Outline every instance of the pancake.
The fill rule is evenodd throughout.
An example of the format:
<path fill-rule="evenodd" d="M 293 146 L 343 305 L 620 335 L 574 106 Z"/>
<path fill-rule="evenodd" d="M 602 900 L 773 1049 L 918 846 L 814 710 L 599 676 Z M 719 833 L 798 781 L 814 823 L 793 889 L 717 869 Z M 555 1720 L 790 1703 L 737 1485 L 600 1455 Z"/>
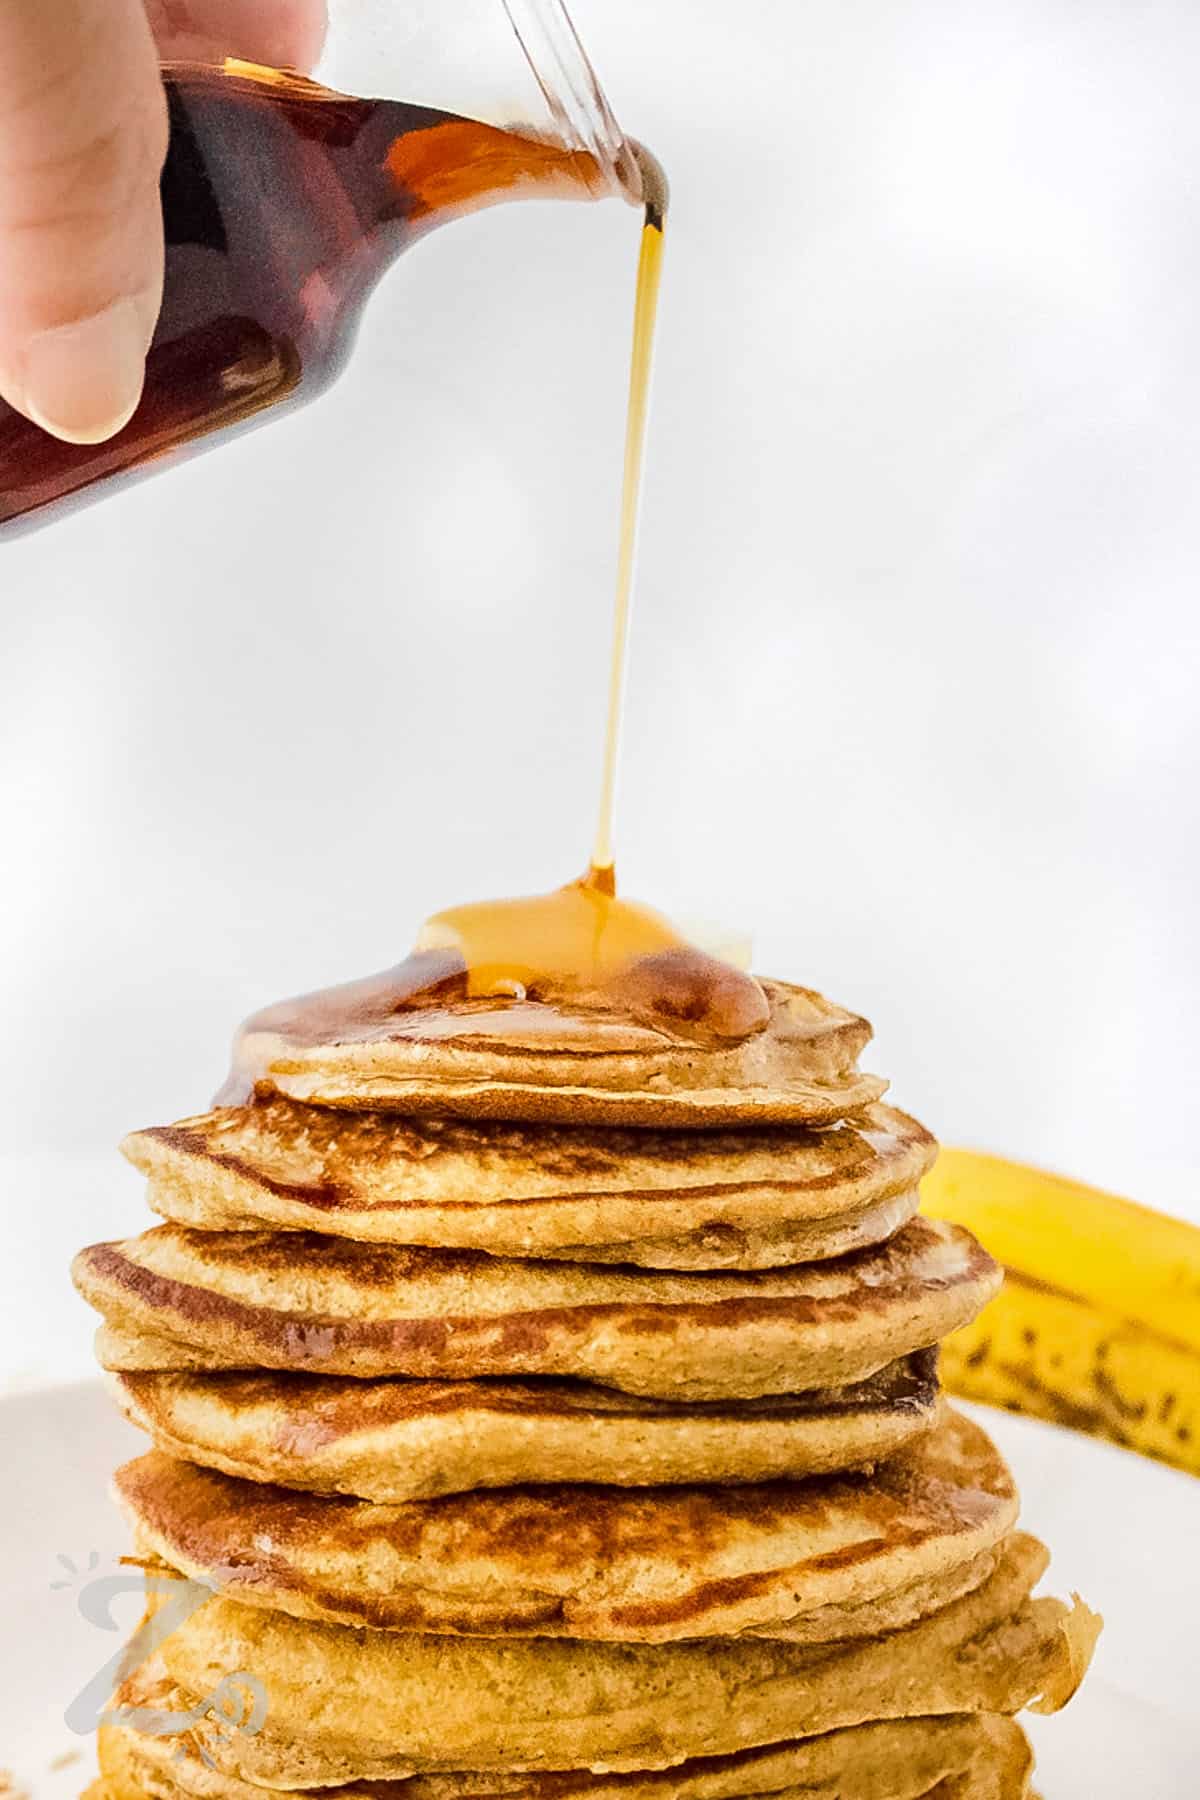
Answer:
<path fill-rule="evenodd" d="M 727 1754 L 874 1720 L 979 1711 L 1011 1714 L 1032 1703 L 1054 1711 L 1073 1694 L 1088 1664 L 1099 1622 L 1083 1605 L 1026 1597 L 1045 1567 L 1046 1554 L 1036 1540 L 1016 1535 L 987 1584 L 928 1619 L 888 1636 L 820 1649 L 742 1640 L 648 1646 L 444 1637 L 321 1625 L 215 1596 L 168 1637 L 160 1650 L 167 1675 L 187 1695 L 207 1695 L 233 1671 L 252 1670 L 271 1699 L 263 1732 L 209 1747 L 217 1766 L 246 1780 L 295 1787 L 459 1769 L 665 1768 L 695 1757 Z"/>
<path fill-rule="evenodd" d="M 496 1258 L 477 1253 L 367 1245 L 305 1233 L 205 1232 L 165 1225 L 125 1242 L 93 1246 L 75 1258 L 75 1283 L 109 1326 L 98 1347 L 108 1368 L 269 1368 L 370 1377 L 401 1375 L 420 1379 L 543 1376 L 580 1378 L 644 1396 L 700 1400 L 745 1399 L 861 1381 L 900 1356 L 934 1343 L 975 1316 L 1000 1285 L 1001 1272 L 965 1229 L 917 1217 L 886 1243 L 831 1262 L 768 1271 L 681 1273 Z"/>
<path fill-rule="evenodd" d="M 917 1184 L 935 1160 L 936 1142 L 914 1119 L 880 1104 L 834 1127 L 787 1127 L 702 1133 L 401 1118 L 382 1113 L 348 1114 L 277 1099 L 246 1107 L 233 1107 L 134 1133 L 121 1145 L 126 1157 L 149 1177 L 149 1205 L 172 1223 L 220 1230 L 262 1227 L 312 1230 L 366 1241 L 669 1268 L 765 1267 L 819 1260 L 884 1240 L 917 1210 Z"/>
<path fill-rule="evenodd" d="M 936 1352 L 921 1352 L 850 1388 L 726 1405 L 674 1403 L 621 1395 L 610 1389 L 569 1382 L 423 1382 L 261 1374 L 131 1372 L 111 1377 L 116 1398 L 129 1419 L 148 1432 L 159 1449 L 235 1476 L 320 1493 L 341 1493 L 389 1504 L 468 1490 L 534 1483 L 605 1483 L 626 1486 L 756 1482 L 867 1466 L 898 1451 L 931 1427 L 937 1415 Z"/>
<path fill-rule="evenodd" d="M 711 961 L 698 988 L 688 977 L 667 985 L 649 957 L 631 966 L 628 981 L 610 990 L 603 1005 L 575 1005 L 568 999 L 468 999 L 463 973 L 439 979 L 447 964 L 432 953 L 426 972 L 420 958 L 365 980 L 270 1007 L 247 1022 L 236 1041 L 233 1073 L 218 1097 L 219 1104 L 243 1103 L 256 1092 L 358 1111 L 380 1109 L 424 1116 L 612 1125 L 709 1127 L 761 1123 L 831 1123 L 878 1100 L 887 1083 L 857 1070 L 857 1058 L 871 1037 L 870 1025 L 811 990 L 763 978 L 749 985 L 766 1003 L 741 1036 L 715 1038 L 703 1029 Z M 725 970 L 728 982 L 747 985 L 737 971 Z"/>
<path fill-rule="evenodd" d="M 999 1717 L 952 1715 L 873 1723 L 735 1755 L 689 1762 L 669 1771 L 610 1775 L 581 1771 L 558 1773 L 437 1775 L 300 1792 L 299 1800 L 766 1800 L 931 1800 L 952 1800 L 944 1784 L 954 1781 L 953 1800 L 1026 1800 L 1033 1761 L 1026 1738 L 1014 1720 Z M 208 1766 L 195 1747 L 121 1726 L 101 1729 L 99 1747 L 104 1791 L 99 1800 L 263 1800 L 268 1791 Z M 143 1677 L 131 1691 L 138 1705 L 181 1711 L 181 1696 L 163 1678 Z"/>
<path fill-rule="evenodd" d="M 832 1641 L 912 1622 L 988 1577 L 999 1542 L 1016 1521 L 1017 1497 L 1009 1470 L 980 1427 L 948 1410 L 938 1427 L 915 1447 L 870 1475 L 732 1489 L 685 1487 L 629 1490 L 592 1486 L 510 1489 L 392 1507 L 306 1495 L 236 1480 L 154 1452 L 128 1464 L 115 1475 L 116 1490 L 142 1549 L 238 1600 L 310 1619 L 407 1631 L 551 1637 L 652 1643 L 754 1632 L 808 1642 Z"/>

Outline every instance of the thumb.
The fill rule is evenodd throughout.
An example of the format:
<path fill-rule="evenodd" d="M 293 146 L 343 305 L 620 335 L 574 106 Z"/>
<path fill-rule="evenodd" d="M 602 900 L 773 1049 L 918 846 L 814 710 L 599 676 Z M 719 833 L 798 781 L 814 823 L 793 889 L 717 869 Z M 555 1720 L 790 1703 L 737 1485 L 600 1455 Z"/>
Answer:
<path fill-rule="evenodd" d="M 60 438 L 79 443 L 101 442 L 125 425 L 140 400 L 146 355 L 162 298 L 163 236 L 158 181 L 166 146 L 165 104 L 154 46 L 141 0 L 0 0 L 0 394 L 25 415 Z"/>

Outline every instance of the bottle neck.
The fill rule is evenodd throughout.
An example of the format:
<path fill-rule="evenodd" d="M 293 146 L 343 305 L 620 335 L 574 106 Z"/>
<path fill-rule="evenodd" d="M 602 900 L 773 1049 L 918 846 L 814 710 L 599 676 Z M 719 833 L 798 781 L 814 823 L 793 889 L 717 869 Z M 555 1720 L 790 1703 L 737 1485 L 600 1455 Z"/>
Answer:
<path fill-rule="evenodd" d="M 414 236 L 474 211 L 510 200 L 539 199 L 595 200 L 611 192 L 591 153 L 452 115 L 441 116 L 395 133 L 386 147 L 383 167 L 392 197 L 388 212 L 394 212 Z"/>

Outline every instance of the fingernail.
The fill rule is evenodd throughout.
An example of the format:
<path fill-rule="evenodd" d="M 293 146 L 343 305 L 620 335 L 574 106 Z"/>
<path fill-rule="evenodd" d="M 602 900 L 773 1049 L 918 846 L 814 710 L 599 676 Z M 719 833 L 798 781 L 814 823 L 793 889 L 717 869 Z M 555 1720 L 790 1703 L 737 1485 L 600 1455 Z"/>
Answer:
<path fill-rule="evenodd" d="M 77 444 L 95 444 L 110 438 L 129 421 L 141 398 L 147 342 L 143 311 L 136 300 L 126 298 L 85 319 L 41 332 L 28 342 L 23 361 L 22 399 L 25 411 L 34 422 L 60 439 Z"/>

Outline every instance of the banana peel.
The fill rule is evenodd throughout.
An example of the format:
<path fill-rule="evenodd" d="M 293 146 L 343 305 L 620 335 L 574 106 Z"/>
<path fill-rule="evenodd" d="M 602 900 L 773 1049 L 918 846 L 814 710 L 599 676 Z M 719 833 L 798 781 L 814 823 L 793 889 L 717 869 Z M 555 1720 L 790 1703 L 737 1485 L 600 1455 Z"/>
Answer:
<path fill-rule="evenodd" d="M 950 1392 L 1088 1432 L 1200 1475 L 1200 1229 L 1094 1188 L 993 1156 L 948 1148 L 921 1187 L 925 1212 L 967 1225 L 1006 1269 L 1005 1287 L 978 1319 L 943 1344 L 943 1377 Z"/>

